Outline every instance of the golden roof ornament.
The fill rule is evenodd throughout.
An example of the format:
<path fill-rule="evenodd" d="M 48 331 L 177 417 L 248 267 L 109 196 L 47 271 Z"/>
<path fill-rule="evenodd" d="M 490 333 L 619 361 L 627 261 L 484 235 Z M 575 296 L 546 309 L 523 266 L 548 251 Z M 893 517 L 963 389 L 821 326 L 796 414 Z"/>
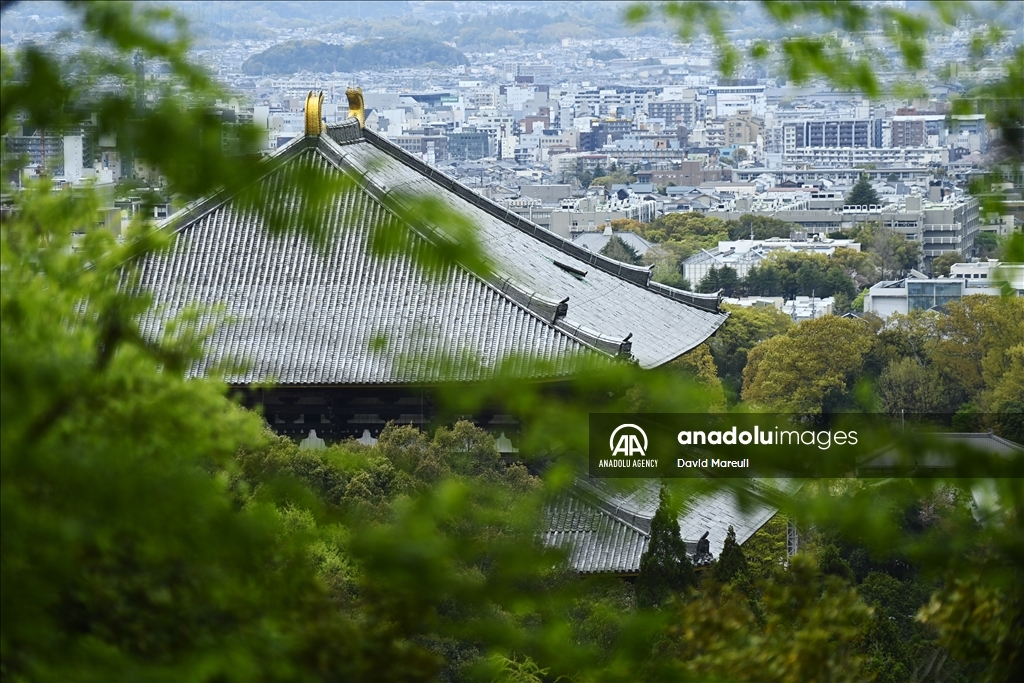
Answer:
<path fill-rule="evenodd" d="M 322 120 L 322 105 L 324 97 L 322 91 L 316 94 L 312 90 L 307 95 L 305 107 L 305 135 L 310 136 L 319 136 L 323 129 Z"/>
<path fill-rule="evenodd" d="M 365 127 L 365 112 L 363 96 L 361 87 L 350 87 L 346 89 L 346 94 L 349 104 L 349 117 L 358 119 L 360 129 Z"/>

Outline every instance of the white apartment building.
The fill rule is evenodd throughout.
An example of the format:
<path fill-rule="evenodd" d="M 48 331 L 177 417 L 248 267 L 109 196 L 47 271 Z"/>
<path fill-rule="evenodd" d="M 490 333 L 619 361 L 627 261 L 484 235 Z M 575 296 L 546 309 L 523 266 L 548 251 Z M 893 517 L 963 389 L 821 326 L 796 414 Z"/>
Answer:
<path fill-rule="evenodd" d="M 717 85 L 708 88 L 707 97 L 707 104 L 708 116 L 719 117 L 728 117 L 737 115 L 741 110 L 748 110 L 755 116 L 763 119 L 765 115 L 767 102 L 764 85 Z"/>
<path fill-rule="evenodd" d="M 964 296 L 976 294 L 1000 295 L 999 287 L 969 285 L 966 280 L 954 278 L 907 278 L 902 280 L 880 282 L 870 288 L 864 299 L 864 312 L 872 312 L 885 319 L 896 313 L 905 315 L 914 310 L 940 310 L 950 302 L 958 301 Z"/>
<path fill-rule="evenodd" d="M 573 109 L 575 117 L 589 116 L 602 117 L 614 116 L 621 118 L 635 118 L 638 112 L 647 110 L 648 92 L 636 92 L 611 88 L 613 89 L 592 89 L 573 91 L 567 93 L 559 99 L 560 106 L 564 108 L 569 107 Z"/>
<path fill-rule="evenodd" d="M 809 240 L 794 240 L 778 238 L 773 238 L 766 240 L 741 240 L 721 241 L 715 250 L 703 250 L 685 260 L 682 265 L 683 273 L 687 280 L 695 286 L 712 270 L 728 266 L 737 272 L 738 277 L 743 278 L 766 257 L 773 251 L 778 250 L 807 253 L 819 253 L 830 257 L 838 247 L 860 251 L 860 244 L 849 240 L 835 240 L 824 238 L 817 238 Z"/>
<path fill-rule="evenodd" d="M 1008 284 L 1019 296 L 1024 295 L 1024 264 L 1016 263 L 1001 263 L 993 258 L 982 261 L 974 261 L 954 264 L 951 266 L 949 278 L 963 280 L 968 288 L 977 287 L 997 287 L 1004 283 Z"/>
<path fill-rule="evenodd" d="M 942 147 L 908 147 L 904 148 L 860 147 L 796 147 L 795 131 L 787 126 L 784 130 L 783 146 L 785 150 L 782 155 L 782 168 L 789 168 L 804 166 L 812 166 L 822 168 L 846 168 L 859 165 L 892 166 L 926 166 L 934 164 L 949 164 L 949 149 Z M 786 137 L 792 130 L 792 137 Z"/>

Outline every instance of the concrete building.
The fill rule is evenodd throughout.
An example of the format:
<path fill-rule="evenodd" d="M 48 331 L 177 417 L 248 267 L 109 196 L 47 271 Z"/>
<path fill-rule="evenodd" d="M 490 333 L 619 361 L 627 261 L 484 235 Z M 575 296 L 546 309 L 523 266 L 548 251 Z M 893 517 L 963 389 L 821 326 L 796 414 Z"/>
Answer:
<path fill-rule="evenodd" d="M 474 128 L 463 128 L 461 132 L 452 133 L 447 136 L 447 147 L 449 158 L 456 160 L 473 160 L 488 157 L 493 155 L 495 144 L 493 135 L 486 130 L 478 130 Z"/>
<path fill-rule="evenodd" d="M 697 187 L 706 182 L 720 182 L 724 180 L 731 180 L 731 171 L 727 169 L 715 168 L 704 168 L 703 162 L 682 160 L 665 168 L 643 169 L 636 172 L 637 181 L 643 183 L 652 183 L 657 186 L 688 186 Z"/>
<path fill-rule="evenodd" d="M 933 257 L 955 250 L 966 258 L 973 256 L 974 240 L 980 228 L 979 205 L 977 198 L 966 196 L 948 196 L 939 201 L 913 196 L 901 197 L 888 204 L 872 206 L 845 206 L 842 193 L 798 190 L 788 193 L 766 191 L 753 198 L 740 197 L 730 201 L 724 209 L 712 209 L 707 214 L 725 220 L 738 219 L 744 214 L 762 215 L 797 224 L 811 231 L 825 233 L 852 228 L 862 223 L 870 223 L 894 230 L 922 245 L 923 268 Z"/>
<path fill-rule="evenodd" d="M 975 294 L 1000 295 L 1000 288 L 982 285 L 972 287 L 965 279 L 951 278 L 907 278 L 901 280 L 880 282 L 870 288 L 864 300 L 864 312 L 872 312 L 886 319 L 896 313 L 904 315 L 914 310 L 939 310 L 952 301 L 958 301 L 964 296 Z"/>
<path fill-rule="evenodd" d="M 936 146 L 908 146 L 888 148 L 862 147 L 813 147 L 793 148 L 782 153 L 782 167 L 809 166 L 828 168 L 845 168 L 857 166 L 897 167 L 914 166 L 923 167 L 948 164 L 950 156 L 949 149 Z"/>
<path fill-rule="evenodd" d="M 707 97 L 707 105 L 708 113 L 718 117 L 729 117 L 737 114 L 742 110 L 750 111 L 753 115 L 763 119 L 766 112 L 767 99 L 764 84 L 758 85 L 756 81 L 738 80 L 735 84 L 729 83 L 722 83 L 708 88 Z"/>
<path fill-rule="evenodd" d="M 715 250 L 702 250 L 683 261 L 682 268 L 684 277 L 696 286 L 711 270 L 728 266 L 737 272 L 738 277 L 743 278 L 766 257 L 775 250 L 783 250 L 791 252 L 818 253 L 831 256 L 837 248 L 847 248 L 860 252 L 860 244 L 849 240 L 834 240 L 816 237 L 810 240 L 796 240 L 777 238 L 765 240 L 743 240 L 721 241 Z"/>
<path fill-rule="evenodd" d="M 783 152 L 791 152 L 797 149 L 812 148 L 862 148 L 882 146 L 882 119 L 867 119 L 839 119 L 807 120 L 786 122 L 782 127 Z"/>
<path fill-rule="evenodd" d="M 749 111 L 744 110 L 739 112 L 734 116 L 728 118 L 723 122 L 724 138 L 725 146 L 757 144 L 760 137 L 763 141 L 763 133 L 764 129 L 763 120 L 755 118 Z"/>
<path fill-rule="evenodd" d="M 792 300 L 784 302 L 781 311 L 790 316 L 794 322 L 800 322 L 817 319 L 827 315 L 833 315 L 834 297 L 797 296 Z"/>
<path fill-rule="evenodd" d="M 1020 296 L 1024 296 L 1024 264 L 1018 263 L 1001 263 L 994 259 L 952 264 L 949 278 L 963 280 L 968 288 L 977 288 L 1000 287 L 1005 283 Z"/>

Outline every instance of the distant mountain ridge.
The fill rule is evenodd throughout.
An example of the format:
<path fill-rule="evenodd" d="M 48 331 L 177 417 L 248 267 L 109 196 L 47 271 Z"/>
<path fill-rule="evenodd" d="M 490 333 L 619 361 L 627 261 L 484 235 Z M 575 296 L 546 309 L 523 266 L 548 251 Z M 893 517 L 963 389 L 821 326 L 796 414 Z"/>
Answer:
<path fill-rule="evenodd" d="M 385 70 L 398 68 L 421 67 L 431 64 L 446 67 L 468 64 L 468 60 L 463 53 L 442 42 L 428 39 L 403 37 L 384 40 L 369 40 L 346 46 L 326 43 L 316 40 L 294 40 L 281 43 L 249 58 L 243 63 L 242 70 L 248 75 L 293 74 L 301 71 L 324 72 L 349 72 L 365 70 Z"/>

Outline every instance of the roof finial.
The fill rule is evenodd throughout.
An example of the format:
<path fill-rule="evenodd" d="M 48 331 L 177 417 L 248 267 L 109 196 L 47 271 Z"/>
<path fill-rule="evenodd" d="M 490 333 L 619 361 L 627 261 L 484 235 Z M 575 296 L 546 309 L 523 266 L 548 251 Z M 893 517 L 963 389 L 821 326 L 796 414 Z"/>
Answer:
<path fill-rule="evenodd" d="M 323 90 L 316 94 L 312 90 L 307 95 L 305 107 L 305 134 L 308 136 L 319 136 L 322 130 L 322 116 Z"/>
<path fill-rule="evenodd" d="M 365 112 L 363 96 L 361 87 L 350 87 L 346 89 L 346 94 L 349 104 L 349 117 L 358 119 L 360 128 L 365 128 Z"/>

